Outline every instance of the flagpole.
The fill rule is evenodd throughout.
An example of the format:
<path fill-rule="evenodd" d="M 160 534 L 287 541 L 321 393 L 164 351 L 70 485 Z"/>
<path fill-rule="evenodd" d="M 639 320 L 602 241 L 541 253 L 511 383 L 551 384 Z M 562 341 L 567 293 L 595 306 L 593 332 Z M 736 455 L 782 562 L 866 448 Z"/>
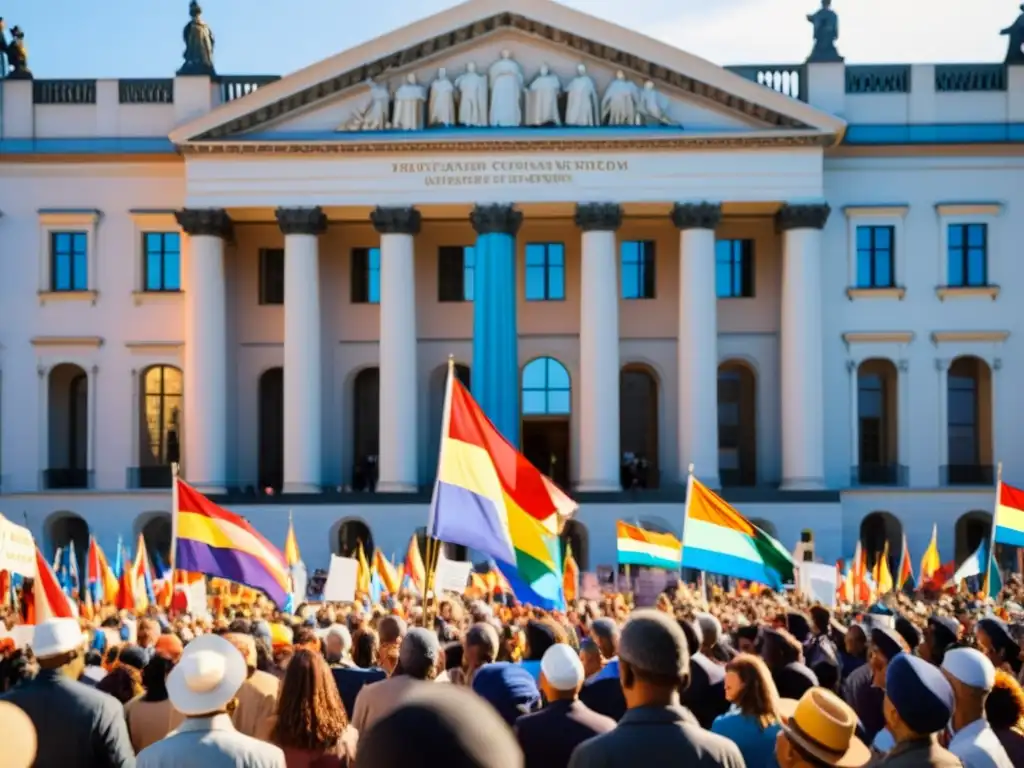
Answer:
<path fill-rule="evenodd" d="M 426 547 L 427 561 L 424 565 L 425 569 L 423 604 L 424 627 L 430 628 L 428 594 L 434 586 L 441 545 L 440 540 L 435 540 L 434 533 L 435 510 L 438 498 L 438 483 L 435 479 L 429 511 L 428 523 L 426 531 L 427 538 Z M 443 465 L 447 428 L 450 423 L 451 405 L 455 373 L 455 363 L 453 354 L 448 355 L 448 368 L 442 414 L 442 422 L 438 453 L 438 475 Z"/>
<path fill-rule="evenodd" d="M 689 463 L 688 468 L 685 503 L 684 504 L 684 515 L 682 523 L 680 557 L 680 578 L 682 578 L 681 571 L 686 539 L 686 526 L 689 514 L 689 510 L 693 496 L 694 470 L 694 463 Z M 704 578 L 703 570 L 700 577 Z"/>
<path fill-rule="evenodd" d="M 995 539 L 998 522 L 998 516 L 999 502 L 1001 494 L 1002 476 L 1002 462 L 997 463 L 997 480 L 995 490 L 993 513 L 985 571 L 984 586 L 985 597 L 989 596 L 991 569 L 994 556 Z"/>
<path fill-rule="evenodd" d="M 171 524 L 172 531 L 170 552 L 169 555 L 172 578 L 172 584 L 174 580 L 174 573 L 176 569 L 176 548 L 178 521 L 178 507 L 179 503 L 178 490 L 179 466 L 176 461 L 171 464 L 171 477 L 172 481 L 171 490 Z"/>

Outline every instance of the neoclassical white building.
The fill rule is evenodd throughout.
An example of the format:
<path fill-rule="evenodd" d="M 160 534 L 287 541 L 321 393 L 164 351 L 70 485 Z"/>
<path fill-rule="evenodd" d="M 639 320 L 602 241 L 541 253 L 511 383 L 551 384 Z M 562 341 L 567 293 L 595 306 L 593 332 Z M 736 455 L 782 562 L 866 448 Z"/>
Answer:
<path fill-rule="evenodd" d="M 964 556 L 988 531 L 997 464 L 1008 482 L 1024 483 L 1024 414 L 1015 401 L 1024 373 L 1024 262 L 1024 67 L 1011 52 L 1006 63 L 857 66 L 813 56 L 806 64 L 724 67 L 547 0 L 472 0 L 282 78 L 187 74 L 164 80 L 0 80 L 0 512 L 28 524 L 47 549 L 94 534 L 107 549 L 144 531 L 157 548 L 167 542 L 170 463 L 179 460 L 184 476 L 283 544 L 290 511 L 309 567 L 365 538 L 396 554 L 425 522 L 438 445 L 444 375 L 449 357 L 493 420 L 580 502 L 574 549 L 586 569 L 614 563 L 614 523 L 618 517 L 679 531 L 688 467 L 789 544 L 810 528 L 820 559 L 847 557 L 861 536 L 872 550 L 905 534 L 917 559 L 937 523 L 943 557 Z"/>

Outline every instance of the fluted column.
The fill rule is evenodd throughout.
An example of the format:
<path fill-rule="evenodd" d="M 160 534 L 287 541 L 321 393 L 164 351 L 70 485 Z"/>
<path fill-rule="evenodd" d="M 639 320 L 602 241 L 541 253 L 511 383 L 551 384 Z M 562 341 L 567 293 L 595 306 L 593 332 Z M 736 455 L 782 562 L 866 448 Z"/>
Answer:
<path fill-rule="evenodd" d="M 185 477 L 196 486 L 209 490 L 223 489 L 227 484 L 227 442 L 228 368 L 226 294 L 224 259 L 224 242 L 231 237 L 231 220 L 224 209 L 185 209 L 175 213 L 180 226 L 190 239 L 185 290 L 184 399 L 184 449 L 182 458 Z"/>
<path fill-rule="evenodd" d="M 284 312 L 284 482 L 284 493 L 311 493 L 320 491 L 322 483 L 322 363 L 318 237 L 326 229 L 327 217 L 319 207 L 307 208 L 278 208 L 276 216 L 285 240 Z"/>
<path fill-rule="evenodd" d="M 421 212 L 411 208 L 378 208 L 370 215 L 373 226 L 380 235 L 379 425 L 378 492 L 414 492 L 418 487 L 417 348 L 414 236 L 420 232 Z"/>
<path fill-rule="evenodd" d="M 680 273 L 677 374 L 678 378 L 679 476 L 684 479 L 691 463 L 696 477 L 711 487 L 719 487 L 718 400 L 718 357 L 717 298 L 715 280 L 715 230 L 721 219 L 721 206 L 716 203 L 703 202 L 688 204 L 675 204 L 671 214 L 672 221 L 680 231 Z"/>
<path fill-rule="evenodd" d="M 777 228 L 783 235 L 783 265 L 781 307 L 781 403 L 783 459 L 782 488 L 790 490 L 811 490 L 824 488 L 823 361 L 821 282 L 822 231 L 830 213 L 830 206 L 823 204 L 783 205 L 776 217 Z"/>
<path fill-rule="evenodd" d="M 501 433 L 514 445 L 518 445 L 520 421 L 516 307 L 516 236 L 522 222 L 522 213 L 507 205 L 477 205 L 471 213 L 470 220 L 477 235 L 475 251 L 473 353 L 471 385 L 474 398 Z"/>
<path fill-rule="evenodd" d="M 591 203 L 578 205 L 575 220 L 582 233 L 580 344 L 580 470 L 579 491 L 613 491 L 621 489 L 620 454 L 620 400 L 617 244 L 616 233 L 622 223 L 622 210 L 618 204 Z"/>

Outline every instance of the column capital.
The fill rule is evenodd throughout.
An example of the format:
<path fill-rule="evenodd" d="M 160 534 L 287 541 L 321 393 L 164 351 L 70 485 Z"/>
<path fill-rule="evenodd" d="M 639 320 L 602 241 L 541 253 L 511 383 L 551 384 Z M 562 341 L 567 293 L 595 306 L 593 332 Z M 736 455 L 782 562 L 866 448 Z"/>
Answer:
<path fill-rule="evenodd" d="M 523 214 L 511 205 L 498 204 L 484 205 L 477 204 L 470 214 L 470 223 L 478 235 L 493 234 L 506 234 L 514 237 L 518 232 L 523 220 Z"/>
<path fill-rule="evenodd" d="M 203 209 L 192 209 L 186 208 L 175 212 L 175 217 L 179 225 L 189 236 L 211 236 L 223 239 L 230 239 L 232 232 L 232 222 L 230 217 L 224 209 L 215 208 Z"/>
<path fill-rule="evenodd" d="M 291 235 L 295 234 L 316 236 L 324 232 L 327 225 L 327 217 L 319 206 L 303 208 L 276 208 L 275 215 L 283 235 Z"/>
<path fill-rule="evenodd" d="M 421 225 L 421 214 L 415 207 L 377 207 L 369 216 L 376 231 L 380 234 L 395 234 L 418 235 Z"/>
<path fill-rule="evenodd" d="M 673 223 L 679 230 L 700 229 L 714 230 L 719 224 L 722 214 L 721 204 L 708 202 L 698 203 L 674 203 L 670 216 Z"/>
<path fill-rule="evenodd" d="M 823 229 L 829 217 L 831 209 L 827 203 L 807 204 L 794 204 L 784 203 L 776 215 L 775 220 L 777 230 L 781 232 L 797 229 Z"/>
<path fill-rule="evenodd" d="M 577 205 L 575 216 L 575 223 L 583 232 L 598 231 L 614 232 L 618 230 L 622 222 L 622 206 L 616 203 L 582 203 Z"/>

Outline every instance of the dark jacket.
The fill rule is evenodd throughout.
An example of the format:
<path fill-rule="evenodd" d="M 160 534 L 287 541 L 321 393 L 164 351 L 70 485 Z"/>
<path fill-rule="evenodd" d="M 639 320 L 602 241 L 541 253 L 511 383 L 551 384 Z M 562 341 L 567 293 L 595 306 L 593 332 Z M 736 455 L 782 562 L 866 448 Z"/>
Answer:
<path fill-rule="evenodd" d="M 844 699 L 854 710 L 863 726 L 865 735 L 865 741 L 870 744 L 875 737 L 885 726 L 883 711 L 883 704 L 885 695 L 882 689 L 873 686 L 873 671 L 869 665 L 865 664 L 852 673 L 845 681 L 842 688 L 842 695 Z"/>
<path fill-rule="evenodd" d="M 772 675 L 780 698 L 799 700 L 806 691 L 818 685 L 818 678 L 811 669 L 801 662 L 793 662 L 772 670 Z"/>
<path fill-rule="evenodd" d="M 962 768 L 962 761 L 939 744 L 934 736 L 928 739 L 901 743 L 896 745 L 886 756 L 876 762 L 872 763 L 873 768 L 924 768 Z"/>
<path fill-rule="evenodd" d="M 69 768 L 134 768 L 136 762 L 122 705 L 113 697 L 81 683 L 69 679 L 58 671 L 43 670 L 31 681 L 5 694 L 1 699 L 11 702 L 25 711 L 35 726 L 37 734 L 37 752 L 36 765 Z"/>
<path fill-rule="evenodd" d="M 330 668 L 348 718 L 353 716 L 356 698 L 363 687 L 382 680 L 387 679 L 387 674 L 383 669 L 377 668 L 364 669 L 357 667 L 338 667 Z"/>
<path fill-rule="evenodd" d="M 682 704 L 689 709 L 703 728 L 710 730 L 711 726 L 716 718 L 728 711 L 729 705 L 724 693 L 725 668 L 700 653 L 691 656 L 690 683 L 687 689 L 682 695 Z"/>
<path fill-rule="evenodd" d="M 600 714 L 611 718 L 616 721 L 620 721 L 626 711 L 626 703 L 618 677 L 608 677 L 597 679 L 585 684 L 580 692 L 579 699 L 590 709 Z"/>
<path fill-rule="evenodd" d="M 627 712 L 613 731 L 584 742 L 573 753 L 568 768 L 626 768 L 664 766 L 686 766 L 690 768 L 745 768 L 745 763 L 737 745 L 724 737 L 704 731 L 690 712 L 681 706 L 664 708 L 650 707 L 633 708 Z"/>
<path fill-rule="evenodd" d="M 566 768 L 574 749 L 585 740 L 612 730 L 616 727 L 616 722 L 610 718 L 595 712 L 577 700 L 573 701 L 554 701 L 539 711 L 519 718 L 515 725 L 515 732 L 525 757 L 525 768 Z"/>

